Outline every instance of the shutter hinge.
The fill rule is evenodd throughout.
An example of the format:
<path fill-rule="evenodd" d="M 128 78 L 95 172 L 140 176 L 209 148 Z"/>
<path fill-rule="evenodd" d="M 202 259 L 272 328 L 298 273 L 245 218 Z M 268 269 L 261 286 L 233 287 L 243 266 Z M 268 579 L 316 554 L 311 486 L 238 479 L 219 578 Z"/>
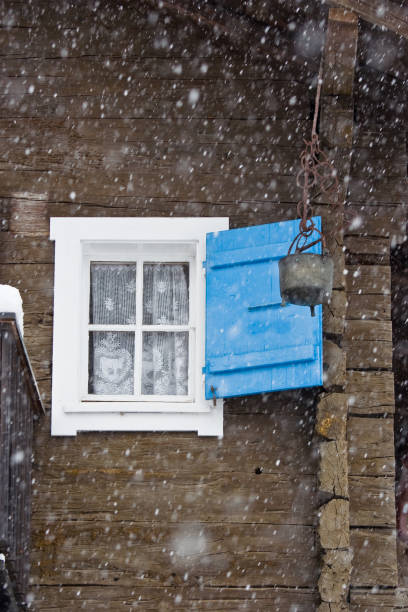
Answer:
<path fill-rule="evenodd" d="M 202 266 L 204 274 L 206 273 L 207 262 L 205 261 L 203 261 L 202 264 Z"/>

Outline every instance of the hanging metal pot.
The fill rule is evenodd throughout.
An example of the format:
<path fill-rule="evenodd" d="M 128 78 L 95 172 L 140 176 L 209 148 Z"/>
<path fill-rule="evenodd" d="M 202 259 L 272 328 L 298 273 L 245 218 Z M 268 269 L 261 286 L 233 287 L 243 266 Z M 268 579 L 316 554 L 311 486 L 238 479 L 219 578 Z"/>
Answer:
<path fill-rule="evenodd" d="M 330 298 L 332 291 L 334 263 L 331 255 L 327 252 L 321 255 L 310 253 L 295 252 L 294 254 L 289 254 L 279 261 L 279 269 L 280 291 L 282 299 L 282 305 L 289 303 L 310 307 L 311 315 L 315 317 L 315 306 L 327 302 Z"/>

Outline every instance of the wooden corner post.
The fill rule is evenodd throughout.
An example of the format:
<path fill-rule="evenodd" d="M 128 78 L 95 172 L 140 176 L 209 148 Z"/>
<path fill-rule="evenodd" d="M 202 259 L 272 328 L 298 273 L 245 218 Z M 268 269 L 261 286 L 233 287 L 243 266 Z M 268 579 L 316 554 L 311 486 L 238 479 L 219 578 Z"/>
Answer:
<path fill-rule="evenodd" d="M 324 346 L 325 392 L 320 399 L 317 410 L 316 431 L 320 438 L 319 490 L 324 503 L 319 510 L 319 535 L 322 554 L 322 567 L 318 585 L 321 599 L 320 611 L 347 610 L 352 564 L 352 551 L 350 545 L 348 465 L 347 458 L 347 398 L 344 392 L 346 373 L 346 356 L 342 348 L 342 340 L 346 318 L 345 263 L 343 244 L 344 210 L 350 173 L 353 136 L 353 91 L 358 35 L 358 16 L 353 12 L 332 8 L 329 12 L 323 59 L 323 75 L 320 126 L 320 136 L 323 149 L 334 162 L 338 178 L 338 202 L 336 207 L 323 206 L 323 226 L 328 238 L 328 246 L 334 257 L 335 269 L 333 298 L 324 311 L 324 332 L 326 337 Z"/>

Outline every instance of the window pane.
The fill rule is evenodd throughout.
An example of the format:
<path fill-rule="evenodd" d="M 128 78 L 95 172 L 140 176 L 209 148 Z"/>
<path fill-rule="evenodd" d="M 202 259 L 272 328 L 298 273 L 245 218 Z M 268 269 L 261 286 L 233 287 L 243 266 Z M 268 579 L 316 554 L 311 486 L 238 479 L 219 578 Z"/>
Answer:
<path fill-rule="evenodd" d="M 143 324 L 149 325 L 164 324 L 177 324 L 179 325 L 188 324 L 189 318 L 189 267 L 188 263 L 160 263 L 156 264 L 150 263 L 144 264 L 143 275 Z"/>
<path fill-rule="evenodd" d="M 143 332 L 143 341 L 142 380 L 142 395 L 188 395 L 188 332 Z"/>
<path fill-rule="evenodd" d="M 89 364 L 88 393 L 92 394 L 107 395 L 134 395 L 134 356 L 135 334 L 131 332 L 90 332 L 89 337 Z"/>
<path fill-rule="evenodd" d="M 101 263 L 91 263 L 90 275 L 90 323 L 97 324 L 135 324 L 136 302 L 136 264 L 122 263 Z"/>

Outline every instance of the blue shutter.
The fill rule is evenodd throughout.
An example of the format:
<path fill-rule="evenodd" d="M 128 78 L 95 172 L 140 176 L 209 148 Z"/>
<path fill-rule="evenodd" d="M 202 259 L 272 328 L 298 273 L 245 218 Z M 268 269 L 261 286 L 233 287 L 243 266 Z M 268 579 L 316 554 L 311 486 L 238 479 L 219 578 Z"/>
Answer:
<path fill-rule="evenodd" d="M 278 260 L 286 255 L 291 242 L 298 232 L 299 220 L 283 222 L 224 231 L 207 235 L 206 287 L 206 363 L 204 370 L 205 376 L 206 398 L 211 399 L 213 386 L 216 397 L 231 397 L 280 390 L 322 385 L 322 306 L 316 307 L 316 316 L 312 318 L 308 307 L 289 305 L 282 307 L 279 286 Z M 307 252 L 320 252 L 321 247 L 319 243 Z M 319 216 L 313 219 L 320 230 L 321 224 Z"/>

